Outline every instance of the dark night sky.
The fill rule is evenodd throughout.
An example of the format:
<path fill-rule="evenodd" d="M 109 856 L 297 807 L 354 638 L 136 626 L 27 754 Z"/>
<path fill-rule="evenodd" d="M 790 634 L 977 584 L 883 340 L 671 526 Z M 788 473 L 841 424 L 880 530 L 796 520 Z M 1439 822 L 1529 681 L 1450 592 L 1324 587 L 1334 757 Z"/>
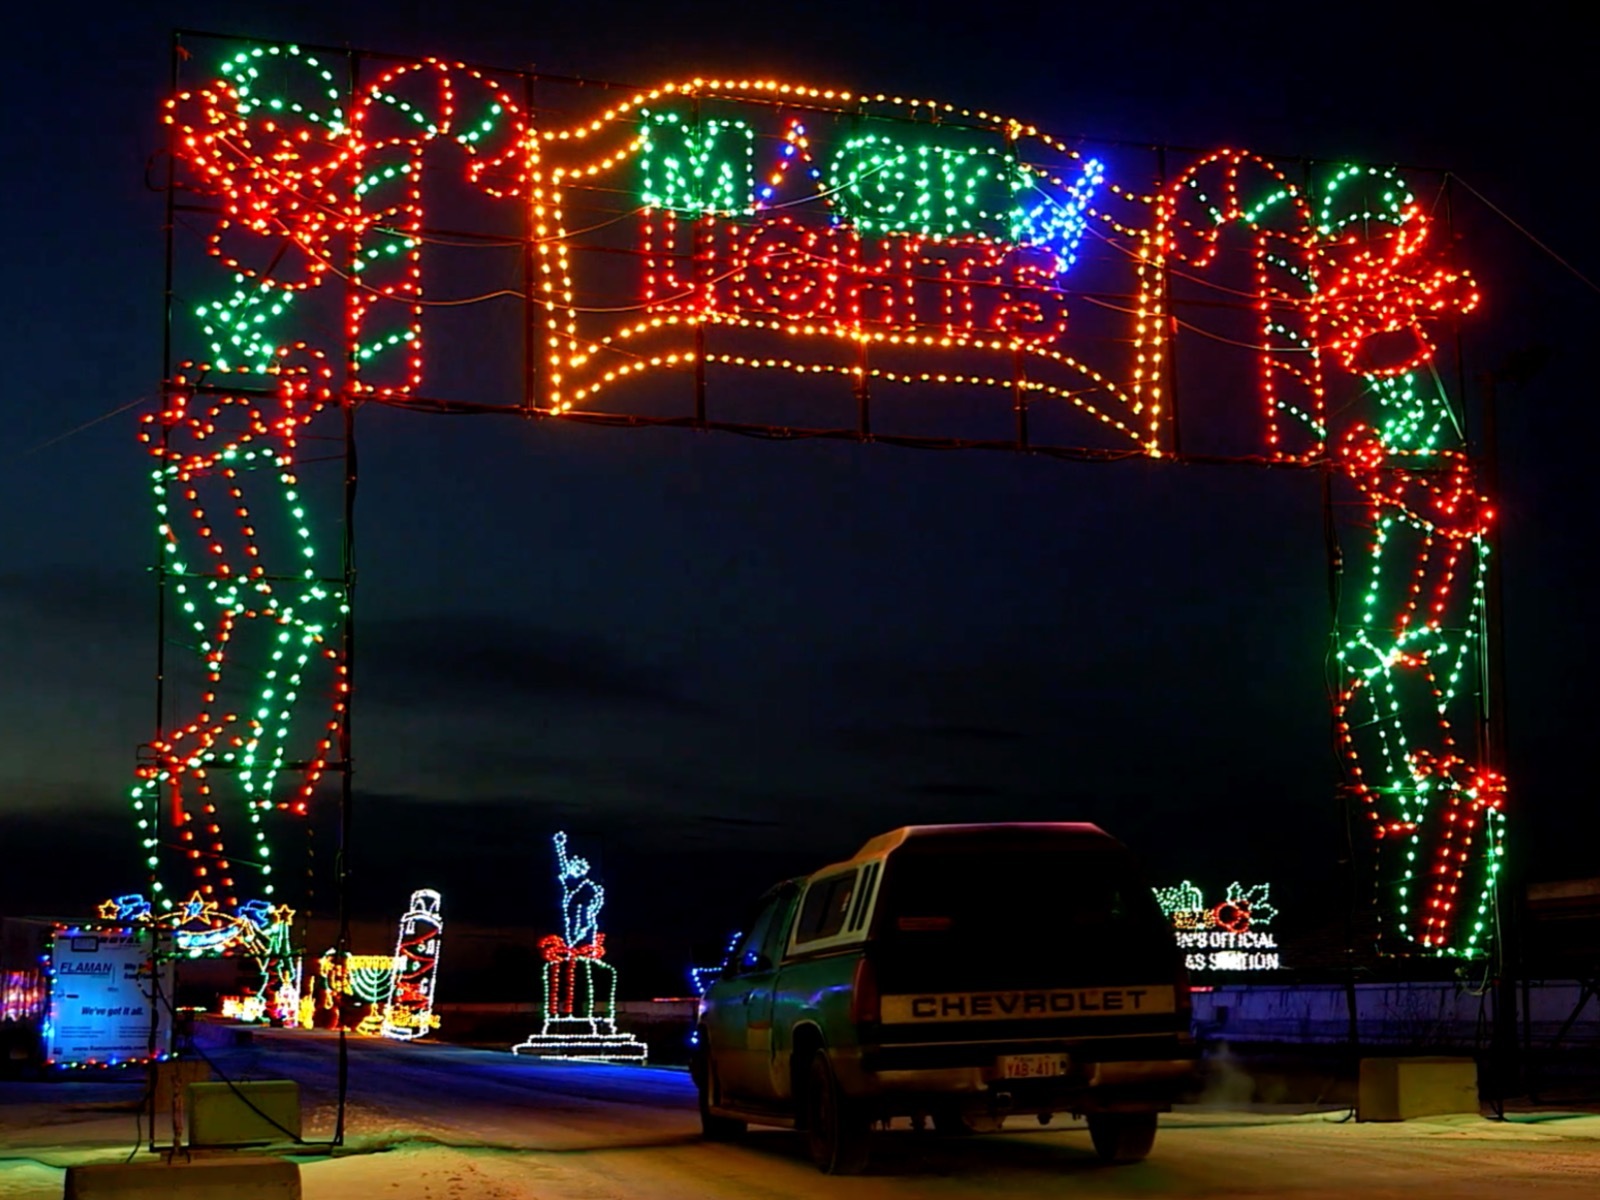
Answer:
<path fill-rule="evenodd" d="M 553 922 L 548 833 L 563 826 L 605 873 L 608 923 L 670 946 L 716 942 L 748 894 L 902 822 L 1002 818 L 1095 819 L 1145 853 L 1156 876 L 1271 880 L 1305 910 L 1327 903 L 1341 849 L 1322 670 L 1327 608 L 1319 491 L 1310 474 L 757 442 L 668 430 L 631 432 L 375 410 L 362 421 L 357 908 L 396 913 L 411 886 L 439 886 L 456 920 Z M 1590 278 L 1600 277 L 1589 131 L 1596 42 L 1547 5 L 1520 5 L 1513 23 L 1473 24 L 1436 5 L 1231 6 L 813 5 L 161 3 L 33 11 L 8 32 L 4 128 L 5 424 L 0 456 L 0 913 L 82 911 L 107 894 L 141 887 L 126 796 L 136 745 L 150 736 L 154 650 L 151 530 L 133 411 L 79 429 L 116 408 L 153 401 L 161 353 L 162 197 L 145 185 L 175 26 L 644 82 L 724 69 L 947 98 L 1086 136 L 1448 167 Z M 1461 197 L 1456 227 L 1487 299 L 1465 328 L 1468 375 L 1531 345 L 1553 350 L 1542 373 L 1501 397 L 1512 832 L 1534 876 L 1599 874 L 1595 788 L 1576 755 L 1593 742 L 1596 647 L 1587 593 L 1595 391 L 1589 371 L 1600 297 L 1480 202 Z"/>

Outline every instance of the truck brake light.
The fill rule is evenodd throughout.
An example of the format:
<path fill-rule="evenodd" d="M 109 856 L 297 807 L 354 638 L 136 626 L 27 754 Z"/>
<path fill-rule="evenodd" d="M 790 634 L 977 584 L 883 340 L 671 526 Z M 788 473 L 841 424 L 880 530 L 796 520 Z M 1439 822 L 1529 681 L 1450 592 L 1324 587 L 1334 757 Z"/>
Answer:
<path fill-rule="evenodd" d="M 864 955 L 856 963 L 853 977 L 850 1012 L 852 1024 L 878 1023 L 881 1013 L 881 999 L 875 971 L 869 959 Z"/>

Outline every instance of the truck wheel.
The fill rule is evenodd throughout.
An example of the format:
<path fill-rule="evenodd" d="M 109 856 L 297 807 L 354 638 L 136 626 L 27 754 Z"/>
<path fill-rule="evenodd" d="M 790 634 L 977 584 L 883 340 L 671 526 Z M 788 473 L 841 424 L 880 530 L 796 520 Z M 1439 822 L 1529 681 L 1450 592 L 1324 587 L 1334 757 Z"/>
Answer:
<path fill-rule="evenodd" d="M 708 1052 L 703 1052 L 698 1070 L 694 1072 L 697 1087 L 699 1112 L 703 1138 L 708 1141 L 727 1142 L 741 1138 L 747 1131 L 746 1121 L 714 1114 L 710 1111 L 712 1099 L 720 1091 L 714 1065 Z"/>
<path fill-rule="evenodd" d="M 818 1169 L 827 1174 L 855 1174 L 863 1170 L 868 1163 L 870 1125 L 857 1103 L 843 1095 L 824 1052 L 815 1052 L 808 1065 L 806 1094 L 804 1098 L 808 1147 L 812 1159 Z"/>
<path fill-rule="evenodd" d="M 1158 1116 L 1154 1113 L 1100 1113 L 1088 1115 L 1087 1119 L 1091 1140 L 1097 1154 L 1104 1162 L 1121 1164 L 1142 1161 L 1151 1151 L 1157 1130 Z"/>

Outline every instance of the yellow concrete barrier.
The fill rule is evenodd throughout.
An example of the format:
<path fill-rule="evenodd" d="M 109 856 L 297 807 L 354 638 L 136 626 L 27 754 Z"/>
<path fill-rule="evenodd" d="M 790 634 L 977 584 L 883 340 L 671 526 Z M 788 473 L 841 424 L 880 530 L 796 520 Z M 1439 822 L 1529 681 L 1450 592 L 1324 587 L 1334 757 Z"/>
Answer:
<path fill-rule="evenodd" d="M 292 1080 L 264 1080 L 231 1084 L 222 1082 L 200 1082 L 187 1085 L 185 1095 L 189 1146 L 233 1146 L 274 1142 L 292 1142 L 300 1136 L 301 1120 L 298 1084 Z"/>
<path fill-rule="evenodd" d="M 277 1158 L 229 1156 L 225 1158 L 92 1164 L 67 1167 L 64 1200 L 254 1200 L 299 1200 L 302 1194 L 298 1164 Z"/>
<path fill-rule="evenodd" d="M 1437 1056 L 1362 1058 L 1359 1073 L 1357 1116 L 1358 1121 L 1401 1121 L 1424 1116 L 1459 1114 L 1478 1114 L 1480 1110 L 1477 1065 L 1473 1058 Z"/>

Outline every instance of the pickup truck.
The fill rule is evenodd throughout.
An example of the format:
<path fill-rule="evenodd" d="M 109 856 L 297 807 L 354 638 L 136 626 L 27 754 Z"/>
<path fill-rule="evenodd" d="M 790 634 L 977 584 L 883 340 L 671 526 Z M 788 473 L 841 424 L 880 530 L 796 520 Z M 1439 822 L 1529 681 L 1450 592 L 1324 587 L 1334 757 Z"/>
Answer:
<path fill-rule="evenodd" d="M 724 1140 L 741 1136 L 750 1122 L 802 1129 L 815 1165 L 828 1174 L 860 1171 L 868 1162 L 872 1128 L 898 1117 L 951 1134 L 998 1128 L 1006 1116 L 1033 1115 L 1043 1124 L 1060 1112 L 1085 1117 L 1096 1153 L 1110 1163 L 1142 1160 L 1152 1148 L 1158 1117 L 1194 1078 L 1188 978 L 1174 938 L 1129 850 L 1095 825 L 1068 823 L 906 826 L 870 840 L 850 859 L 775 885 L 762 897 L 700 1004 L 692 1065 L 705 1137 Z"/>

